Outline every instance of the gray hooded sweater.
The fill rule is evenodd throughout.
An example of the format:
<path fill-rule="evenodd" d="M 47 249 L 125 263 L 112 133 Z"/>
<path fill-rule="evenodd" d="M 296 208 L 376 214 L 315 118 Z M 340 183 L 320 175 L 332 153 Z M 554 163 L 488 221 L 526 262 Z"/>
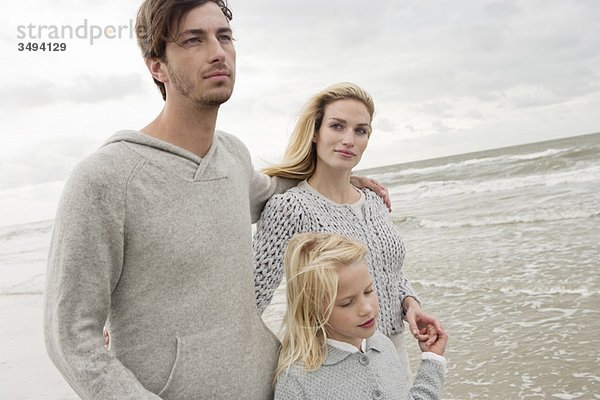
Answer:
<path fill-rule="evenodd" d="M 63 192 L 55 221 L 48 263 L 44 323 L 46 346 L 50 357 L 75 391 L 84 399 L 190 399 L 213 398 L 262 399 L 272 398 L 272 380 L 279 342 L 265 326 L 258 315 L 255 303 L 251 246 L 251 222 L 257 220 L 266 200 L 296 183 L 259 174 L 253 169 L 248 151 L 238 139 L 217 130 L 210 151 L 202 158 L 178 147 L 135 131 L 124 131 L 116 134 L 100 149 L 77 165 Z M 105 324 L 109 327 L 111 338 L 110 351 L 103 347 L 102 330 Z"/>

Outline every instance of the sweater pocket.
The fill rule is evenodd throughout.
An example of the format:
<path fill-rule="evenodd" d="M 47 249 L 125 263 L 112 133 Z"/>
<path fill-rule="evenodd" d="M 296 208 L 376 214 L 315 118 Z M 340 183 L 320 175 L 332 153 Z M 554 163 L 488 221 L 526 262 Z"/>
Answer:
<path fill-rule="evenodd" d="M 166 384 L 159 394 L 160 398 L 183 400 L 189 399 L 210 398 L 262 399 L 272 397 L 272 381 L 279 343 L 275 336 L 262 324 L 253 323 L 250 328 L 231 327 L 214 329 L 190 336 L 177 337 L 176 357 Z"/>

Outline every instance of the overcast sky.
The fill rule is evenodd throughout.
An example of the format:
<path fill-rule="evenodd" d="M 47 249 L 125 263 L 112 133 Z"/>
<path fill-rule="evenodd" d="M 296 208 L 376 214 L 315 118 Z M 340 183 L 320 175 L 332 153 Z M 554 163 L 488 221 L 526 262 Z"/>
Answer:
<path fill-rule="evenodd" d="M 377 104 L 373 136 L 359 169 L 600 131 L 600 0 L 388 0 L 368 2 L 363 0 L 231 0 L 237 60 L 237 83 L 232 99 L 222 106 L 217 127 L 238 135 L 248 146 L 258 167 L 279 160 L 300 107 L 312 94 L 333 83 L 352 80 L 370 92 Z M 57 196 L 74 163 L 101 145 L 116 130 L 142 128 L 160 112 L 163 103 L 145 67 L 131 30 L 140 1 L 55 1 L 29 0 L 2 3 L 0 37 L 2 64 L 0 107 L 2 126 L 0 153 L 0 226 L 52 217 Z M 66 51 L 18 51 L 19 43 L 65 43 Z M 90 36 L 101 29 L 108 33 L 94 40 Z M 62 39 L 49 36 L 57 31 L 68 36 Z"/>

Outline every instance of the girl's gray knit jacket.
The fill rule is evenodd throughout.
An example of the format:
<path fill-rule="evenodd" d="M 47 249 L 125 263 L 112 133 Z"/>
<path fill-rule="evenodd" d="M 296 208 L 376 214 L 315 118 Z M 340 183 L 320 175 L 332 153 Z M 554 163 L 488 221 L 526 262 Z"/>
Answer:
<path fill-rule="evenodd" d="M 253 253 L 255 269 L 255 288 L 258 308 L 261 314 L 271 301 L 274 291 L 280 283 L 284 274 L 283 256 L 288 240 L 297 233 L 314 232 L 327 232 L 341 234 L 367 244 L 369 251 L 367 259 L 378 296 L 380 307 L 379 328 L 386 336 L 403 332 L 402 300 L 407 296 L 417 296 L 401 270 L 405 252 L 404 245 L 383 201 L 379 196 L 367 189 L 362 189 L 365 196 L 364 213 L 364 221 L 355 214 L 350 205 L 339 205 L 329 201 L 318 194 L 300 187 L 295 187 L 282 194 L 274 196 L 269 200 L 259 220 L 253 242 Z"/>
<path fill-rule="evenodd" d="M 367 347 L 365 353 L 352 353 L 341 350 L 329 345 L 327 359 L 317 371 L 306 372 L 301 364 L 294 364 L 281 374 L 275 388 L 275 400 L 315 400 L 319 399 L 338 400 L 361 400 L 382 399 L 405 400 L 413 399 L 426 400 L 438 400 L 442 398 L 445 375 L 445 366 L 443 362 L 431 359 L 423 359 L 411 388 L 407 387 L 406 371 L 402 369 L 396 350 L 391 341 L 380 332 L 376 332 L 371 338 L 367 339 Z"/>

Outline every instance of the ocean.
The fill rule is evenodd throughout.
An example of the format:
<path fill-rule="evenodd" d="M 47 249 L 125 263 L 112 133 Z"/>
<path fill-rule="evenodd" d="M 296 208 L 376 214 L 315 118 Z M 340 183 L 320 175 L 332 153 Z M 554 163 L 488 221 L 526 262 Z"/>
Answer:
<path fill-rule="evenodd" d="M 372 169 L 360 173 L 377 179 L 389 188 L 393 204 L 392 216 L 400 231 L 407 249 L 404 271 L 417 291 L 426 310 L 440 319 L 451 336 L 446 355 L 449 359 L 445 399 L 600 399 L 600 310 L 600 134 L 587 135 Z M 42 221 L 37 223 L 0 228 L 0 317 L 4 322 L 0 327 L 0 374 L 7 378 L 0 388 L 0 397 L 14 399 L 77 399 L 52 366 L 43 351 L 41 318 L 46 259 L 53 221 Z M 277 333 L 283 310 L 283 292 L 281 287 L 264 317 L 266 323 Z M 412 367 L 418 367 L 419 353 L 415 342 L 407 337 Z M 44 376 L 51 384 L 41 384 L 39 376 Z"/>

